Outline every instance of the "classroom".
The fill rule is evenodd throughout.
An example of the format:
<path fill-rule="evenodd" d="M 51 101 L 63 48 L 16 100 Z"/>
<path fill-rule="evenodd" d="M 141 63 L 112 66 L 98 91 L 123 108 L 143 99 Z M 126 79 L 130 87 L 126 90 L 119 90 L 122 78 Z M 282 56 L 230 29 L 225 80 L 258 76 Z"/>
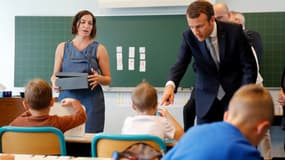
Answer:
<path fill-rule="evenodd" d="M 174 62 L 174 58 L 178 52 L 182 32 L 187 25 L 184 19 L 185 11 L 188 5 L 192 0 L 178 0 L 174 2 L 170 0 L 162 0 L 152 1 L 144 0 L 137 2 L 130 0 L 106 0 L 82 1 L 78 0 L 66 1 L 51 0 L 47 1 L 27 0 L 28 1 L 15 0 L 13 1 L 7 1 L 0 5 L 0 13 L 2 22 L 0 26 L 1 37 L 0 42 L 1 46 L 0 71 L 1 74 L 0 83 L 6 87 L 6 90 L 12 91 L 13 96 L 19 95 L 24 89 L 24 85 L 28 78 L 34 77 L 36 73 L 41 77 L 49 82 L 49 78 L 52 73 L 56 45 L 45 43 L 50 48 L 44 48 L 48 56 L 46 57 L 37 57 L 37 50 L 30 54 L 19 52 L 24 48 L 30 45 L 20 46 L 22 36 L 28 36 L 41 31 L 24 26 L 30 22 L 35 23 L 39 20 L 43 21 L 47 20 L 48 25 L 53 25 L 52 20 L 60 21 L 65 28 L 58 28 L 65 33 L 62 37 L 58 34 L 53 36 L 61 41 L 67 40 L 71 38 L 69 34 L 71 17 L 78 11 L 82 9 L 86 9 L 92 12 L 96 16 L 98 25 L 98 39 L 106 43 L 107 49 L 110 55 L 111 69 L 112 76 L 114 83 L 109 86 L 104 86 L 104 91 L 106 110 L 105 133 L 119 133 L 125 117 L 131 114 L 134 114 L 131 108 L 131 92 L 136 84 L 144 78 L 154 84 L 158 91 L 158 97 L 161 98 L 166 80 L 169 66 Z M 284 21 L 285 11 L 285 6 L 283 0 L 268 1 L 266 0 L 252 0 L 243 2 L 228 0 L 210 0 L 211 3 L 225 2 L 231 10 L 243 12 L 248 20 L 248 27 L 262 32 L 262 37 L 267 37 L 264 41 L 265 50 L 263 56 L 261 71 L 265 78 L 264 84 L 270 91 L 275 101 L 275 111 L 277 115 L 283 114 L 277 101 L 281 76 L 283 68 L 285 64 L 284 48 L 285 44 L 282 40 L 285 36 L 281 26 Z M 124 61 L 124 69 L 120 72 L 116 65 L 116 52 L 118 46 L 123 48 L 123 52 L 127 53 L 128 47 L 135 47 L 136 56 L 139 55 L 139 50 L 144 46 L 147 64 L 146 71 L 139 71 L 138 59 L 135 61 L 136 65 L 135 71 L 128 70 L 126 58 Z M 189 86 L 189 80 L 193 86 L 194 79 L 193 76 L 187 76 L 183 80 L 179 89 L 175 97 L 175 103 L 168 108 L 181 125 L 183 122 L 183 106 L 187 101 L 191 92 L 192 86 Z M 159 48 L 157 41 L 168 38 L 163 36 L 161 39 L 154 37 L 149 37 L 148 28 L 159 34 L 164 34 L 170 32 L 167 30 L 174 29 L 173 33 L 169 33 L 173 38 L 166 43 L 165 50 Z M 164 63 L 157 65 L 157 63 L 164 52 L 168 52 Z M 31 60 L 41 58 L 38 65 L 44 63 L 47 67 L 38 66 Z M 122 29 L 122 38 L 118 33 L 113 32 L 112 27 Z M 275 26 L 273 21 L 268 20 L 273 17 L 280 22 L 279 26 Z M 39 40 L 27 37 L 27 43 L 32 42 L 36 42 Z M 192 68 L 189 67 L 186 74 L 193 75 Z M 144 31 L 145 33 L 133 34 L 137 32 L 136 27 Z M 129 20 L 133 21 L 137 20 L 138 26 L 132 23 L 126 24 Z M 156 23 L 158 19 L 160 24 L 166 25 L 165 30 Z M 110 32 L 118 37 L 115 38 L 110 35 L 103 37 Z M 185 23 L 177 26 L 168 20 L 179 23 Z M 275 33 L 267 33 L 267 29 L 273 30 Z M 29 73 L 25 73 L 32 68 L 37 68 Z M 130 30 L 126 29 L 127 25 L 131 25 Z M 49 35 L 50 30 L 42 35 Z M 146 25 L 154 25 L 153 29 Z M 49 42 L 48 38 L 42 41 Z M 274 40 L 276 36 L 278 36 L 278 40 Z M 36 26 L 41 24 L 32 24 Z M 118 80 L 115 80 L 117 75 Z M 102 29 L 100 33 L 100 26 Z M 27 51 L 34 49 L 27 49 Z M 155 76 L 159 78 L 152 78 Z"/>

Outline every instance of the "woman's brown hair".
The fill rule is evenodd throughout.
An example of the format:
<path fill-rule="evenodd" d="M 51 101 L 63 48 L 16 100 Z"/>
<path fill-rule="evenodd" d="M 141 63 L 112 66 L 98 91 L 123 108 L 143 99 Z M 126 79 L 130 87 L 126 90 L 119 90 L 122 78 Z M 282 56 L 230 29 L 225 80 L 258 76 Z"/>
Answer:
<path fill-rule="evenodd" d="M 96 25 L 96 19 L 95 17 L 90 11 L 86 10 L 81 10 L 83 11 L 79 11 L 73 18 L 72 25 L 72 34 L 75 35 L 78 33 L 78 23 L 81 19 L 83 16 L 87 15 L 91 15 L 92 17 L 92 22 L 93 26 L 90 36 L 92 39 L 95 38 L 97 30 Z"/>

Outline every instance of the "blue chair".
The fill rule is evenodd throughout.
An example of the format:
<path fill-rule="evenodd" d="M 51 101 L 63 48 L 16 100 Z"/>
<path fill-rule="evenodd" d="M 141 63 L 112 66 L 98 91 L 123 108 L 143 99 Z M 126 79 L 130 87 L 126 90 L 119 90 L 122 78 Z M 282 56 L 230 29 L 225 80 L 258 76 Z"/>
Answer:
<path fill-rule="evenodd" d="M 136 143 L 141 142 L 146 143 L 152 146 L 156 149 L 161 151 L 166 154 L 166 146 L 163 140 L 160 138 L 156 136 L 150 135 L 132 135 L 112 134 L 98 134 L 92 139 L 91 146 L 91 151 L 92 157 L 112 157 L 112 154 L 114 151 L 121 152 L 127 148 L 129 146 Z"/>
<path fill-rule="evenodd" d="M 51 155 L 66 155 L 66 146 L 64 136 L 62 132 L 58 129 L 53 127 L 20 127 L 8 126 L 4 126 L 0 128 L 0 140 L 1 144 L 0 149 L 0 153 L 7 153 L 26 154 L 30 154 Z"/>

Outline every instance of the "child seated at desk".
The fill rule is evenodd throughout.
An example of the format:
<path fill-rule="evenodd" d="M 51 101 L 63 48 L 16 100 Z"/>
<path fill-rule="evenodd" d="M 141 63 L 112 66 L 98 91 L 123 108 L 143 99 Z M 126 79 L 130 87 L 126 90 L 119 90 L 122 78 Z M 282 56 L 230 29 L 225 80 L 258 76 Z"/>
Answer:
<path fill-rule="evenodd" d="M 157 97 L 157 93 L 153 86 L 152 86 L 147 82 L 142 82 L 133 90 L 132 95 L 132 106 L 135 111 L 138 114 L 132 117 L 127 117 L 123 125 L 122 130 L 122 134 L 148 134 L 157 136 L 164 140 L 169 139 L 173 139 L 178 140 L 182 136 L 184 132 L 181 126 L 169 112 L 164 108 L 158 108 Z"/>
<path fill-rule="evenodd" d="M 65 116 L 49 115 L 50 109 L 53 106 L 54 102 L 52 95 L 52 90 L 49 84 L 45 81 L 41 79 L 34 79 L 29 81 L 25 89 L 25 96 L 23 102 L 23 106 L 25 107 L 26 111 L 10 123 L 11 126 L 21 126 L 32 127 L 47 126 L 51 126 L 59 129 L 63 132 L 73 128 L 82 124 L 86 121 L 87 117 L 84 109 L 79 101 L 75 99 L 70 98 L 62 99 L 61 103 L 63 107 L 71 106 L 74 110 L 74 114 L 72 115 Z"/>

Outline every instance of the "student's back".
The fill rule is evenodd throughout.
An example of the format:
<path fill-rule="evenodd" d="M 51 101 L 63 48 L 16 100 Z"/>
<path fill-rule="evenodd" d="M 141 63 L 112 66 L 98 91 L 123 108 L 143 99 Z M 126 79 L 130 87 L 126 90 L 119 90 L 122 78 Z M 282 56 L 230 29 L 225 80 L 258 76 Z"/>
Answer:
<path fill-rule="evenodd" d="M 269 91 L 257 84 L 252 84 L 241 87 L 233 96 L 230 102 L 228 111 L 224 115 L 224 122 L 217 122 L 195 126 L 189 129 L 179 141 L 163 158 L 163 160 L 190 160 L 201 160 L 207 159 L 214 160 L 255 160 L 260 160 L 261 157 L 259 152 L 256 147 L 264 136 L 264 135 L 270 127 L 273 117 L 274 109 L 273 101 Z"/>
<path fill-rule="evenodd" d="M 77 100 L 69 98 L 63 99 L 61 103 L 63 107 L 71 107 L 75 110 L 73 115 L 63 116 L 62 117 L 54 115 L 52 116 L 49 115 L 50 107 L 52 107 L 54 103 L 52 96 L 52 90 L 48 83 L 43 80 L 39 79 L 30 80 L 26 86 L 25 92 L 25 96 L 23 102 L 24 108 L 25 106 L 26 111 L 10 123 L 11 126 L 22 126 L 31 127 L 48 126 L 52 126 L 57 128 L 64 132 L 79 125 L 84 123 L 86 120 L 86 114 L 80 102 Z"/>
<path fill-rule="evenodd" d="M 256 148 L 249 143 L 248 141 L 237 128 L 230 124 L 225 122 L 216 122 L 207 124 L 195 126 L 194 125 L 195 129 L 190 128 L 180 140 L 177 145 L 180 147 L 174 147 L 167 155 L 164 159 L 167 160 L 228 160 L 241 160 L 246 159 L 255 160 L 260 160 L 260 155 Z"/>
<path fill-rule="evenodd" d="M 124 123 L 124 125 L 122 129 L 122 134 L 149 134 L 157 136 L 161 138 L 162 139 L 172 139 L 174 138 L 175 130 L 174 126 L 165 118 L 160 116 L 152 115 L 138 115 L 131 117 L 127 117 Z"/>
<path fill-rule="evenodd" d="M 132 106 L 135 111 L 137 115 L 131 117 L 127 117 L 122 128 L 122 134 L 148 134 L 157 136 L 163 139 L 174 139 L 178 140 L 182 136 L 183 132 L 182 128 L 179 124 L 166 109 L 162 108 L 157 109 L 157 92 L 150 84 L 146 82 L 142 82 L 133 90 L 132 95 Z"/>

